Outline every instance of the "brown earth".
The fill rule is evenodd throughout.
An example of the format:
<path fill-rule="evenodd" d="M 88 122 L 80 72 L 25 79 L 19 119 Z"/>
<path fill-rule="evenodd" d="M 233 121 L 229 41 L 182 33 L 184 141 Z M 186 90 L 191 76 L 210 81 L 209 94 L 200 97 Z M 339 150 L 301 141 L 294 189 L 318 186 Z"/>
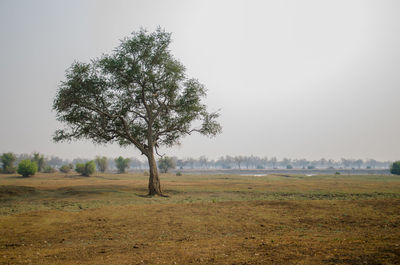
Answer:
<path fill-rule="evenodd" d="M 301 178 L 273 177 L 256 178 L 233 176 L 222 179 L 218 177 L 177 177 L 170 175 L 164 176 L 164 185 L 169 198 L 148 198 L 144 196 L 146 189 L 145 177 L 138 175 L 109 175 L 86 178 L 60 175 L 50 176 L 44 174 L 28 179 L 14 176 L 0 177 L 0 264 L 400 264 L 400 181 L 395 178 L 379 176 L 369 178 L 337 176 Z"/>

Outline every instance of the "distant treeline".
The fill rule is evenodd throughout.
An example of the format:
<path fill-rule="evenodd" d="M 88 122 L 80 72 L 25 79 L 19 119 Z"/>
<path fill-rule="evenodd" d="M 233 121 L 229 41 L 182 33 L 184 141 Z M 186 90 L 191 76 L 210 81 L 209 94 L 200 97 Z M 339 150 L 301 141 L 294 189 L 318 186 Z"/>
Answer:
<path fill-rule="evenodd" d="M 318 160 L 296 159 L 285 158 L 281 159 L 274 157 L 242 156 L 231 156 L 227 155 L 216 159 L 210 159 L 205 156 L 194 158 L 191 157 L 185 158 L 172 157 L 178 169 L 292 169 L 342 169 L 386 169 L 390 167 L 392 161 L 378 161 L 374 159 L 355 159 L 343 158 L 339 160 L 328 159 L 322 158 Z M 91 160 L 95 160 L 95 158 L 90 159 L 86 158 L 76 158 L 71 160 L 65 159 L 55 156 L 43 156 L 45 165 L 58 169 L 62 166 L 71 164 L 74 166 L 79 163 L 85 163 Z M 147 160 L 142 160 L 135 157 L 129 157 L 129 170 L 142 170 L 148 168 Z M 21 161 L 27 159 L 32 159 L 35 154 L 16 154 L 15 165 Z M 115 158 L 107 158 L 107 166 L 108 170 L 113 171 L 117 169 Z"/>

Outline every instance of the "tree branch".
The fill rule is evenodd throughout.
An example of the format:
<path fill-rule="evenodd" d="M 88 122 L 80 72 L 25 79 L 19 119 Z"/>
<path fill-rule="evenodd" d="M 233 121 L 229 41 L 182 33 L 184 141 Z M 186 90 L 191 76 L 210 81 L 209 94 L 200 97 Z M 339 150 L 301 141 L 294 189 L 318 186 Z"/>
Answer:
<path fill-rule="evenodd" d="M 128 126 L 127 123 L 123 117 L 119 116 L 118 118 L 120 119 L 123 124 L 124 129 L 126 136 L 143 154 L 147 154 L 148 152 L 149 151 L 145 149 L 143 145 L 139 143 L 136 139 L 133 138 L 129 132 Z"/>

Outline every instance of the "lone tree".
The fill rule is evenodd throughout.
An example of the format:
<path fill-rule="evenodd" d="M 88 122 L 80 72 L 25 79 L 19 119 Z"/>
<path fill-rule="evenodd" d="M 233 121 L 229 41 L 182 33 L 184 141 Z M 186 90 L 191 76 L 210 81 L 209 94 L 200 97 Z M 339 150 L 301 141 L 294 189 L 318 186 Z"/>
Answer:
<path fill-rule="evenodd" d="M 66 72 L 66 80 L 61 82 L 52 107 L 57 112 L 57 119 L 66 125 L 65 129 L 57 130 L 53 138 L 56 142 L 75 139 L 89 139 L 96 143 L 105 143 L 116 142 L 121 146 L 133 145 L 147 157 L 149 166 L 149 195 L 163 195 L 161 188 L 155 157 L 157 150 L 160 146 L 169 147 L 180 143 L 181 138 L 194 132 L 213 137 L 221 131 L 221 127 L 215 119 L 220 115 L 216 112 L 209 113 L 202 100 L 206 95 L 205 87 L 197 80 L 188 78 L 185 74 L 185 67 L 173 57 L 168 47 L 171 42 L 171 34 L 159 28 L 154 32 L 150 33 L 143 29 L 122 40 L 120 44 L 112 53 L 93 60 L 89 63 L 74 62 Z M 192 126 L 195 122 L 199 127 Z"/>

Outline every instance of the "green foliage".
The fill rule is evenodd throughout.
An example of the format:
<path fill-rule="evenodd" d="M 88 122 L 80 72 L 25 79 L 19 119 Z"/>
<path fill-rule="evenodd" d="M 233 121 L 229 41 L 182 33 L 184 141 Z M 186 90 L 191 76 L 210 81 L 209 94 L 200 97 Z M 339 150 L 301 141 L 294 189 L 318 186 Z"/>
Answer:
<path fill-rule="evenodd" d="M 390 168 L 390 170 L 391 174 L 400 175 L 400 161 L 397 161 L 393 163 L 392 164 Z"/>
<path fill-rule="evenodd" d="M 125 158 L 125 159 L 121 156 L 120 156 L 114 160 L 116 164 L 117 170 L 118 168 L 118 173 L 125 173 L 126 170 L 129 166 L 130 159 L 129 158 Z"/>
<path fill-rule="evenodd" d="M 29 160 L 23 160 L 18 164 L 18 168 L 17 172 L 23 176 L 26 177 L 34 175 L 37 171 L 38 170 L 37 165 L 36 163 Z"/>
<path fill-rule="evenodd" d="M 168 169 L 174 169 L 176 166 L 175 161 L 170 157 L 163 157 L 158 160 L 158 168 L 162 171 L 160 172 L 167 173 L 168 171 Z"/>
<path fill-rule="evenodd" d="M 95 162 L 99 171 L 101 172 L 105 172 L 107 170 L 108 166 L 108 162 L 107 157 L 103 156 L 103 157 L 98 156 L 95 158 Z"/>
<path fill-rule="evenodd" d="M 45 166 L 43 170 L 43 173 L 55 173 L 56 171 L 56 169 L 50 166 Z"/>
<path fill-rule="evenodd" d="M 7 173 L 11 174 L 16 172 L 16 168 L 15 168 L 14 164 L 16 160 L 16 156 L 12 153 L 10 152 L 8 153 L 4 153 L 0 156 L 0 160 L 2 163 L 2 173 Z"/>
<path fill-rule="evenodd" d="M 184 136 L 194 132 L 198 132 L 204 135 L 213 136 L 221 131 L 221 127 L 216 121 L 219 115 L 217 112 L 209 113 L 202 101 L 206 95 L 206 88 L 197 79 L 188 79 L 185 73 L 185 67 L 173 57 L 168 47 L 171 42 L 171 35 L 160 28 L 150 33 L 143 29 L 122 40 L 120 44 L 112 53 L 93 60 L 89 63 L 74 62 L 66 73 L 66 80 L 61 83 L 53 104 L 53 108 L 57 114 L 57 119 L 68 126 L 66 130 L 57 130 L 53 139 L 59 141 L 78 139 L 89 139 L 96 143 L 105 143 L 116 142 L 123 146 L 134 144 L 145 156 L 153 156 L 154 146 L 170 146 L 180 143 L 180 139 Z M 203 124 L 198 127 L 192 127 L 194 123 Z"/>
<path fill-rule="evenodd" d="M 33 155 L 32 162 L 35 162 L 36 163 L 38 168 L 38 172 L 42 172 L 45 166 L 45 159 L 43 155 L 40 155 L 40 153 L 34 153 Z"/>
<path fill-rule="evenodd" d="M 83 163 L 77 163 L 75 166 L 75 171 L 81 174 L 84 174 L 85 164 Z"/>
<path fill-rule="evenodd" d="M 72 169 L 71 165 L 62 165 L 59 170 L 59 171 L 63 173 L 67 173 L 70 172 L 71 168 Z"/>
<path fill-rule="evenodd" d="M 181 172 L 177 172 L 176 175 L 177 176 L 182 176 L 182 173 Z"/>
<path fill-rule="evenodd" d="M 293 166 L 289 164 L 289 165 L 286 166 L 287 169 L 293 169 Z"/>
<path fill-rule="evenodd" d="M 84 164 L 82 163 L 77 163 L 76 166 L 75 171 L 79 173 L 84 176 L 89 176 L 95 173 L 96 166 L 94 161 L 88 161 L 88 162 Z"/>

